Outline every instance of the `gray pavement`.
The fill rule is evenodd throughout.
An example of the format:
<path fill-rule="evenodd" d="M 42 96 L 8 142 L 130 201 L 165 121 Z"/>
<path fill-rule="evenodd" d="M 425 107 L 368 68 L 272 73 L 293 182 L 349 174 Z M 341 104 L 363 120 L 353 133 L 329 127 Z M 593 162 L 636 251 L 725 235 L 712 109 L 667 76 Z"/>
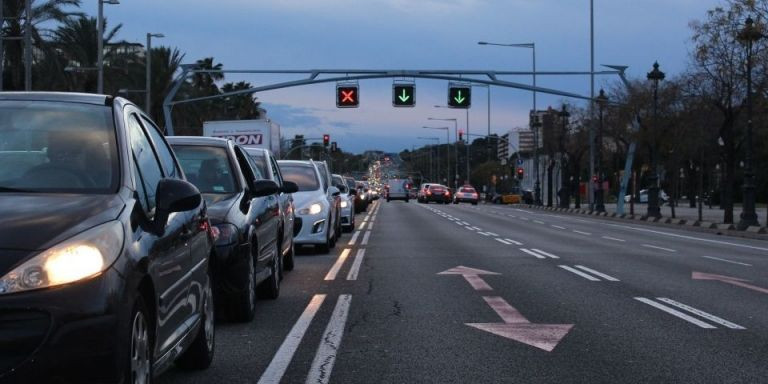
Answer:
<path fill-rule="evenodd" d="M 690 207 L 687 201 L 675 207 L 675 218 L 691 221 L 699 220 L 699 216 L 698 207 L 694 208 Z M 702 207 L 702 220 L 707 222 L 719 224 L 724 223 L 724 211 L 720 209 L 715 204 L 711 209 L 706 205 Z M 757 209 L 758 220 L 761 226 L 766 227 L 766 209 L 762 207 Z M 672 218 L 672 209 L 668 204 L 664 204 L 661 208 L 661 213 L 664 218 Z M 635 214 L 643 215 L 647 215 L 647 204 L 635 204 Z M 742 210 L 739 205 L 734 208 L 734 224 L 739 222 L 739 218 Z M 606 211 L 610 213 L 616 212 L 616 204 L 606 204 Z M 630 213 L 630 208 L 629 204 L 625 204 L 625 213 Z"/>

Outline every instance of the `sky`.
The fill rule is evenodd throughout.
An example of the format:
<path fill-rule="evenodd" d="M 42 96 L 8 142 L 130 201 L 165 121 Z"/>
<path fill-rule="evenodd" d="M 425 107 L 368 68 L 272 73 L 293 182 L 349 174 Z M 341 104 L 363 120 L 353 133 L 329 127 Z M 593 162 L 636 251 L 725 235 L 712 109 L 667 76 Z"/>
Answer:
<path fill-rule="evenodd" d="M 104 5 L 108 25 L 124 24 L 118 38 L 143 43 L 147 32 L 163 33 L 166 38 L 153 40 L 153 44 L 179 47 L 188 63 L 211 56 L 226 69 L 284 70 L 288 69 L 479 70 L 531 71 L 532 49 L 477 45 L 478 40 L 499 43 L 536 43 L 537 71 L 590 71 L 590 0 L 152 0 L 122 0 L 120 5 Z M 527 124 L 528 111 L 532 108 L 532 93 L 519 89 L 491 87 L 489 125 L 487 88 L 474 88 L 468 124 L 466 111 L 436 107 L 447 103 L 447 80 L 416 79 L 416 107 L 395 109 L 391 103 L 392 79 L 360 80 L 360 108 L 338 109 L 335 104 L 335 83 L 325 83 L 257 93 L 270 118 L 280 124 L 284 138 L 299 134 L 316 139 L 327 133 L 344 151 L 359 153 L 371 149 L 395 152 L 435 142 L 418 137 L 439 137 L 445 143 L 445 132 L 421 128 L 450 126 L 450 141 L 455 140 L 453 122 L 431 121 L 427 118 L 456 118 L 459 126 L 473 134 L 504 133 Z M 707 10 L 722 4 L 723 0 L 594 0 L 595 70 L 605 69 L 600 64 L 626 65 L 629 78 L 643 78 L 657 60 L 662 70 L 672 77 L 686 69 L 691 48 L 689 22 L 704 19 Z M 584 95 L 590 94 L 589 76 L 537 76 L 538 86 Z M 248 81 L 257 86 L 288 80 L 297 80 L 306 75 L 228 75 L 226 81 Z M 558 107 L 563 101 L 579 104 L 583 102 L 537 93 L 537 108 Z M 596 76 L 596 89 L 610 86 L 619 79 L 615 76 Z M 83 12 L 97 13 L 97 0 L 84 0 Z M 501 79 L 529 84 L 531 76 L 508 76 Z"/>

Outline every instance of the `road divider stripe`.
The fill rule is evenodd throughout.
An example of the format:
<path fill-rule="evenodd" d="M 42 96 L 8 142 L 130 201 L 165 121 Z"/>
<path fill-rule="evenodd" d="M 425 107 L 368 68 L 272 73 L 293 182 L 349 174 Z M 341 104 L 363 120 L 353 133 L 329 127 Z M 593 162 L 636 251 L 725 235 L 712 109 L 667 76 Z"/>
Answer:
<path fill-rule="evenodd" d="M 327 280 L 335 280 L 336 277 L 344 262 L 350 253 L 352 249 L 346 248 L 341 253 L 334 264 L 329 271 L 323 280 L 329 281 Z"/>
<path fill-rule="evenodd" d="M 361 243 L 361 245 L 367 245 L 368 243 L 371 232 L 370 231 L 366 231 Z"/>
<path fill-rule="evenodd" d="M 480 234 L 484 236 L 490 236 L 490 233 L 484 232 L 478 232 L 478 234 Z"/>
<path fill-rule="evenodd" d="M 677 252 L 676 250 L 662 247 L 646 244 L 642 244 L 641 246 L 648 248 L 656 249 L 661 250 L 668 252 Z"/>
<path fill-rule="evenodd" d="M 523 243 L 507 238 L 503 239 L 512 244 L 519 245 L 523 245 Z"/>
<path fill-rule="evenodd" d="M 507 245 L 511 245 L 513 243 L 510 243 L 503 239 L 499 238 L 495 238 L 495 240 L 499 242 Z"/>
<path fill-rule="evenodd" d="M 566 228 L 561 226 L 555 225 L 551 225 L 551 227 L 558 229 L 565 230 Z"/>
<path fill-rule="evenodd" d="M 353 235 L 349 242 L 348 241 L 348 245 L 353 246 L 356 242 L 360 234 L 360 230 L 357 230 Z"/>
<path fill-rule="evenodd" d="M 365 253 L 365 249 L 358 249 L 353 263 L 347 276 L 347 280 L 357 280 L 359 272 Z"/>
<path fill-rule="evenodd" d="M 352 296 L 348 294 L 341 294 L 339 298 L 330 320 L 322 338 L 308 375 L 306 380 L 306 384 L 325 384 L 329 383 L 333 367 L 340 348 L 345 326 L 347 319 L 351 302 Z"/>
<path fill-rule="evenodd" d="M 475 227 L 466 226 L 465 225 L 465 229 L 472 231 L 476 230 L 473 228 Z"/>
<path fill-rule="evenodd" d="M 547 223 L 537 220 L 533 220 L 534 223 L 544 225 Z"/>
<path fill-rule="evenodd" d="M 525 217 L 520 217 L 520 219 L 525 221 L 529 221 L 529 219 Z"/>
<path fill-rule="evenodd" d="M 600 277 L 606 280 L 611 281 L 617 282 L 620 281 L 620 280 L 609 275 L 600 272 L 590 268 L 580 265 L 576 265 L 575 267 Z"/>
<path fill-rule="evenodd" d="M 704 258 L 721 261 L 734 264 L 746 266 L 752 266 L 752 264 L 750 264 L 739 262 L 734 261 L 720 258 L 709 256 L 701 256 Z"/>
<path fill-rule="evenodd" d="M 308 305 L 298 319 L 277 351 L 269 365 L 259 380 L 257 384 L 271 384 L 280 382 L 305 334 L 314 317 L 320 308 L 326 297 L 326 294 L 318 294 L 313 296 Z"/>
<path fill-rule="evenodd" d="M 709 320 L 713 322 L 724 326 L 728 328 L 742 330 L 747 329 L 739 325 L 726 320 L 711 314 L 667 298 L 658 298 L 658 300 L 663 302 L 669 304 L 705 319 Z"/>
<path fill-rule="evenodd" d="M 554 255 L 538 249 L 532 249 L 532 250 L 541 254 L 548 257 L 555 259 L 559 259 L 559 256 Z"/>
<path fill-rule="evenodd" d="M 374 224 L 374 222 L 370 222 L 368 226 L 368 231 L 372 231 Z"/>
<path fill-rule="evenodd" d="M 559 267 L 573 273 L 586 279 L 592 281 L 600 281 L 600 279 L 594 277 L 578 270 L 566 265 L 559 265 Z"/>
<path fill-rule="evenodd" d="M 357 228 L 362 231 L 363 230 L 365 229 L 367 223 L 365 222 L 364 222 Z"/>
<path fill-rule="evenodd" d="M 752 245 L 735 243 L 717 240 L 706 239 L 702 238 L 672 233 L 659 231 L 643 228 L 634 227 L 630 226 L 606 223 L 599 223 L 601 224 L 614 227 L 639 231 L 672 237 L 702 242 L 707 242 L 717 244 L 730 246 L 750 249 L 764 251 L 768 251 L 768 248 L 753 246 Z"/>
<path fill-rule="evenodd" d="M 707 329 L 716 329 L 716 327 L 708 323 L 704 322 L 686 314 L 669 307 L 646 298 L 640 297 L 635 297 L 635 299 L 639 301 L 661 310 L 667 313 L 689 322 L 702 328 Z"/>
<path fill-rule="evenodd" d="M 537 253 L 536 253 L 524 248 L 520 248 L 520 252 L 521 251 L 528 254 L 540 259 L 545 259 L 546 257 Z"/>
<path fill-rule="evenodd" d="M 591 233 L 575 230 L 572 231 L 572 232 L 583 235 L 588 236 L 592 235 Z"/>
<path fill-rule="evenodd" d="M 616 238 L 615 238 L 607 236 L 602 236 L 603 239 L 614 241 L 620 242 L 624 242 L 627 241 L 622 239 Z"/>
<path fill-rule="evenodd" d="M 498 234 L 491 232 L 487 232 L 490 236 L 494 236 L 495 237 L 499 236 Z"/>

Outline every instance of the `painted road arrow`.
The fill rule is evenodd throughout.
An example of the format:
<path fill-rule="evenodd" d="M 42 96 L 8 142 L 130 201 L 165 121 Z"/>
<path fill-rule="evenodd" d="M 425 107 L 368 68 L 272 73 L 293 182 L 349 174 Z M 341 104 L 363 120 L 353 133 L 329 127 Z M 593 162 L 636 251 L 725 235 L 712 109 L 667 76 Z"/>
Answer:
<path fill-rule="evenodd" d="M 402 91 L 402 95 L 398 96 L 398 97 L 401 101 L 402 102 L 407 102 L 410 98 L 410 97 L 407 93 L 405 88 L 403 88 Z"/>
<path fill-rule="evenodd" d="M 505 323 L 466 323 L 466 325 L 538 348 L 546 351 L 551 352 L 566 335 L 574 325 L 572 324 L 531 324 L 522 314 L 500 297 L 493 297 L 483 296 L 486 302 L 502 319 Z"/>
<path fill-rule="evenodd" d="M 692 280 L 713 280 L 745 288 L 766 294 L 768 294 L 768 289 L 761 287 L 745 283 L 749 281 L 749 280 L 721 275 L 704 273 L 700 272 L 692 272 Z"/>
<path fill-rule="evenodd" d="M 458 95 L 453 99 L 459 104 L 461 104 L 467 99 L 464 97 L 462 97 L 461 92 L 461 90 L 459 90 L 457 91 Z"/>
<path fill-rule="evenodd" d="M 470 268 L 462 266 L 459 266 L 454 268 L 438 273 L 438 275 L 462 275 L 469 284 L 476 290 L 493 290 L 483 279 L 478 276 L 483 275 L 499 275 L 496 273 L 478 269 Z"/>

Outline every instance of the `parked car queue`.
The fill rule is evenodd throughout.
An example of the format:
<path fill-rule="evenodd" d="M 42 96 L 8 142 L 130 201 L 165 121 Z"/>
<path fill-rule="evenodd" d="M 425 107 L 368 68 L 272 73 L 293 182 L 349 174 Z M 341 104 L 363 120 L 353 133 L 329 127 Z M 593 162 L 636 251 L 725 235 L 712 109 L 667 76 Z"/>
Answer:
<path fill-rule="evenodd" d="M 354 226 L 354 218 L 345 207 L 365 207 L 349 180 L 333 177 L 323 162 L 278 162 L 269 151 L 251 151 L 224 139 L 196 137 L 164 137 L 157 125 L 133 103 L 120 97 L 76 93 L 0 92 L 0 249 L 0 343 L 4 351 L 0 359 L 0 382 L 21 383 L 44 382 L 108 383 L 149 382 L 172 365 L 196 371 L 210 366 L 215 350 L 215 318 L 220 317 L 235 321 L 251 321 L 259 298 L 278 299 L 282 274 L 295 268 L 295 248 L 303 244 L 316 244 L 321 252 L 334 246 L 344 227 Z"/>

